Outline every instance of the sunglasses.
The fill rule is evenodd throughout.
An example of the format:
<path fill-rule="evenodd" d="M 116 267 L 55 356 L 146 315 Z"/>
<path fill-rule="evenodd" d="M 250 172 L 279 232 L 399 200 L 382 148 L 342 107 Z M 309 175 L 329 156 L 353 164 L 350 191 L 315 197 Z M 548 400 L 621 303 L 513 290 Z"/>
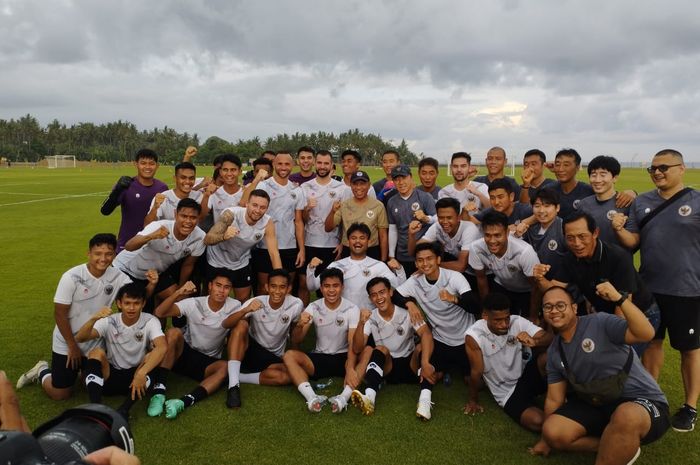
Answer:
<path fill-rule="evenodd" d="M 670 165 L 663 164 L 656 166 L 657 165 L 652 165 L 645 169 L 650 174 L 652 174 L 657 170 L 663 173 L 667 172 L 671 167 L 681 166 L 683 164 L 676 164 Z"/>

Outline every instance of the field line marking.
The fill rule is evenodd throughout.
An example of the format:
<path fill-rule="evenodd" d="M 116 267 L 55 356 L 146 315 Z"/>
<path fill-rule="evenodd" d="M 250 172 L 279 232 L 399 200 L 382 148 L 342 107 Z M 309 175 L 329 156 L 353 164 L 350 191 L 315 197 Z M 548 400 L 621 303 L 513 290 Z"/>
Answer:
<path fill-rule="evenodd" d="M 15 195 L 22 195 L 37 196 L 41 196 L 52 195 L 49 193 L 36 193 L 16 192 L 8 192 L 0 191 L 0 194 Z M 69 195 L 71 194 L 67 194 L 65 195 Z"/>
<path fill-rule="evenodd" d="M 85 197 L 91 196 L 104 195 L 108 193 L 108 191 L 101 192 L 97 192 L 85 194 L 70 195 L 66 195 L 62 196 L 43 199 L 38 199 L 19 202 L 8 203 L 4 204 L 0 204 L 0 207 L 10 206 L 17 205 L 33 203 L 49 201 L 65 199 L 69 199 Z"/>

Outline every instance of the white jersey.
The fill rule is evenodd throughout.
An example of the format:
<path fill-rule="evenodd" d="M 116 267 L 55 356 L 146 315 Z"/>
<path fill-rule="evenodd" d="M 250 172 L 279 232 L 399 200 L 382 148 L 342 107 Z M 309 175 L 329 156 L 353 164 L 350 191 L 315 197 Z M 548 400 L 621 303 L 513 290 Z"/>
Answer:
<path fill-rule="evenodd" d="M 482 210 L 483 206 L 479 197 L 469 191 L 466 187 L 461 190 L 457 189 L 453 183 L 439 190 L 438 199 L 449 197 L 460 201 L 460 205 L 463 209 L 469 202 L 474 202 L 478 210 Z M 488 188 L 486 184 L 474 181 L 470 181 L 469 184 L 477 189 L 482 194 L 488 198 L 489 197 Z"/>
<path fill-rule="evenodd" d="M 164 337 L 159 319 L 151 314 L 142 313 L 136 323 L 130 326 L 124 324 L 121 313 L 116 313 L 97 321 L 93 327 L 104 340 L 108 362 L 114 367 L 121 370 L 137 367 L 151 348 L 155 339 L 159 337 Z"/>
<path fill-rule="evenodd" d="M 489 270 L 493 272 L 496 282 L 511 292 L 531 292 L 531 284 L 527 277 L 532 277 L 534 265 L 539 264 L 539 258 L 531 245 L 522 240 L 509 235 L 507 249 L 504 255 L 500 258 L 489 251 L 484 240 L 476 241 L 471 245 L 468 261 L 469 265 L 475 270 Z"/>
<path fill-rule="evenodd" d="M 478 227 L 474 224 L 468 221 L 460 221 L 460 225 L 454 237 L 450 237 L 444 230 L 441 225 L 437 222 L 431 225 L 421 239 L 433 242 L 436 241 L 443 245 L 444 251 L 458 258 L 461 251 L 468 251 L 471 243 L 481 238 L 482 234 Z"/>
<path fill-rule="evenodd" d="M 187 317 L 187 322 L 183 333 L 185 342 L 191 347 L 201 353 L 214 358 L 221 358 L 223 348 L 228 329 L 222 327 L 222 323 L 226 318 L 240 309 L 241 305 L 239 301 L 228 297 L 222 308 L 215 312 L 208 306 L 208 297 L 204 296 L 185 299 L 176 303 L 181 315 Z"/>
<path fill-rule="evenodd" d="M 460 272 L 439 268 L 439 276 L 435 284 L 429 284 L 424 275 L 412 276 L 403 284 L 396 289 L 403 297 L 414 297 L 425 314 L 431 326 L 434 339 L 450 346 L 459 346 L 464 344 L 464 333 L 475 321 L 474 316 L 457 305 L 440 300 L 439 291 L 444 288 L 453 295 L 460 295 L 471 290 L 470 286 L 465 277 Z"/>
<path fill-rule="evenodd" d="M 269 304 L 269 295 L 262 295 L 250 299 L 243 304 L 242 308 L 246 307 L 254 299 L 258 300 L 264 305 L 259 310 L 249 313 L 245 316 L 249 322 L 249 335 L 263 347 L 269 351 L 281 357 L 283 355 L 290 327 L 293 323 L 297 322 L 303 309 L 303 302 L 298 298 L 288 294 L 279 309 L 272 309 Z"/>
<path fill-rule="evenodd" d="M 372 307 L 366 288 L 367 283 L 374 277 L 386 277 L 390 282 L 392 287 L 396 288 L 406 280 L 406 276 L 402 267 L 395 273 L 384 263 L 370 257 L 366 257 L 361 260 L 355 260 L 349 257 L 330 263 L 327 268 L 336 268 L 343 271 L 344 279 L 342 297 L 354 303 L 360 308 L 364 308 L 368 309 Z M 307 287 L 311 292 L 320 288 L 320 276 L 316 276 L 314 269 L 307 268 Z"/>
<path fill-rule="evenodd" d="M 96 278 L 90 273 L 86 264 L 82 264 L 71 268 L 63 274 L 58 284 L 54 298 L 54 303 L 69 305 L 68 319 L 73 335 L 89 320 L 91 316 L 104 307 L 111 307 L 120 288 L 131 281 L 128 276 L 116 268 L 108 267 L 100 278 Z M 68 346 L 57 326 L 54 327 L 52 342 L 52 351 L 58 354 L 68 355 Z M 89 351 L 101 344 L 100 340 L 92 340 L 82 343 L 78 343 L 82 354 L 86 356 Z"/>
<path fill-rule="evenodd" d="M 209 196 L 208 203 L 208 207 L 213 215 L 213 221 L 217 222 L 222 212 L 227 208 L 239 206 L 244 190 L 241 186 L 235 194 L 228 194 L 221 185 L 213 194 Z"/>
<path fill-rule="evenodd" d="M 228 209 L 233 215 L 233 221 L 231 225 L 239 230 L 239 234 L 232 238 L 207 247 L 207 262 L 212 266 L 218 268 L 227 268 L 233 270 L 238 270 L 248 265 L 251 257 L 251 251 L 264 237 L 265 229 L 271 218 L 266 214 L 253 225 L 248 225 L 245 218 L 246 214 L 246 208 L 242 207 L 233 207 Z"/>
<path fill-rule="evenodd" d="M 310 314 L 316 330 L 316 345 L 314 351 L 315 353 L 330 354 L 347 353 L 349 348 L 348 339 L 348 333 L 350 329 L 356 329 L 359 319 L 359 308 L 353 303 L 347 299 L 341 298 L 341 302 L 337 308 L 332 310 L 327 307 L 324 299 L 320 299 L 310 304 L 303 312 Z"/>
<path fill-rule="evenodd" d="M 158 273 L 162 273 L 169 267 L 183 257 L 192 256 L 200 256 L 206 251 L 203 241 L 205 234 L 199 227 L 195 227 L 193 231 L 182 241 L 177 240 L 173 232 L 175 220 L 162 220 L 152 222 L 136 235 L 145 236 L 158 230 L 161 226 L 165 226 L 169 232 L 168 236 L 162 239 L 151 240 L 139 249 L 134 251 L 123 250 L 114 261 L 114 266 L 137 279 L 146 280 L 146 272 L 150 269 L 155 269 Z"/>
<path fill-rule="evenodd" d="M 332 208 L 334 202 L 338 201 L 342 201 L 352 197 L 352 192 L 350 188 L 341 181 L 331 179 L 328 184 L 322 185 L 318 183 L 318 178 L 314 178 L 300 186 L 304 194 L 307 204 L 310 199 L 315 198 L 317 202 L 316 206 L 309 210 L 309 219 L 305 226 L 305 246 L 324 248 L 333 248 L 337 246 L 339 242 L 339 229 L 337 226 L 332 232 L 325 232 L 325 221 Z"/>
<path fill-rule="evenodd" d="M 479 320 L 467 330 L 465 335 L 473 338 L 478 345 L 483 355 L 484 369 L 483 378 L 499 406 L 503 407 L 513 392 L 531 356 L 531 349 L 522 345 L 517 339 L 517 335 L 523 331 L 532 337 L 543 329 L 531 323 L 528 319 L 515 315 L 511 315 L 508 333 L 504 335 L 496 335 L 489 330 L 485 320 Z"/>
<path fill-rule="evenodd" d="M 270 195 L 270 202 L 267 214 L 273 219 L 279 249 L 281 250 L 297 248 L 295 228 L 295 215 L 297 210 L 303 210 L 307 204 L 302 189 L 294 183 L 289 181 L 283 186 L 277 183 L 273 177 L 260 182 L 256 188 L 264 190 Z M 264 242 L 258 245 L 260 248 L 267 249 L 266 245 Z"/>
<path fill-rule="evenodd" d="M 177 206 L 181 199 L 176 195 L 173 189 L 161 193 L 165 196 L 164 202 L 158 207 L 156 215 L 156 220 L 174 220 Z M 201 192 L 193 190 L 189 193 L 188 198 L 192 199 L 200 203 L 202 199 L 203 195 Z M 153 208 L 155 201 L 155 195 L 149 207 L 149 211 Z"/>
<path fill-rule="evenodd" d="M 426 323 L 422 321 L 416 324 L 412 324 L 407 310 L 398 306 L 394 306 L 394 312 L 390 320 L 385 320 L 376 308 L 372 310 L 372 314 L 364 326 L 363 331 L 365 336 L 372 335 L 376 346 L 386 346 L 393 358 L 404 358 L 410 356 L 415 349 L 414 336 L 422 325 L 423 327 Z"/>

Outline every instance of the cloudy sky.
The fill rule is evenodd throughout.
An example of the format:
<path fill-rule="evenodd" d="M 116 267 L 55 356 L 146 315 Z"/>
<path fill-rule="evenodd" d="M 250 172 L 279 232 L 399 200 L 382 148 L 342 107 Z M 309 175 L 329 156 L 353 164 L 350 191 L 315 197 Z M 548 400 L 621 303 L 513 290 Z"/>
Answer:
<path fill-rule="evenodd" d="M 0 118 L 9 119 L 32 113 L 43 125 L 56 118 L 65 123 L 129 120 L 141 128 L 168 127 L 199 134 L 202 141 L 213 134 L 231 140 L 288 132 L 343 131 L 353 127 L 397 141 L 405 138 L 413 150 L 445 160 L 455 150 L 468 150 L 479 159 L 491 145 L 501 145 L 516 159 L 528 148 L 541 147 L 548 155 L 565 146 L 576 147 L 586 160 L 604 152 L 626 160 L 645 160 L 662 147 L 681 149 L 688 159 L 700 162 L 700 3 L 694 1 L 503 0 L 497 1 L 202 1 L 60 1 L 0 0 Z"/>

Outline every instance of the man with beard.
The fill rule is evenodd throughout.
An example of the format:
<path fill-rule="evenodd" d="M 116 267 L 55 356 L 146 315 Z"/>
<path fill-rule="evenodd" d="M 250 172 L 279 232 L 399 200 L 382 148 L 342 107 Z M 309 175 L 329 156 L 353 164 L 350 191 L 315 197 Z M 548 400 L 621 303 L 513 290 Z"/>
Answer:
<path fill-rule="evenodd" d="M 441 189 L 437 197 L 440 199 L 448 197 L 453 198 L 459 201 L 461 207 L 463 219 L 467 219 L 470 213 L 474 213 L 490 206 L 490 202 L 488 192 L 488 188 L 485 184 L 478 182 L 469 180 L 469 173 L 471 166 L 471 155 L 465 152 L 457 152 L 452 155 L 450 165 L 450 171 L 455 182 Z"/>
<path fill-rule="evenodd" d="M 218 170 L 219 175 L 223 181 L 223 185 L 219 186 L 215 183 L 209 184 L 205 190 L 201 201 L 202 205 L 202 211 L 200 216 L 200 220 L 204 220 L 211 210 L 213 214 L 213 221 L 217 222 L 221 214 L 225 209 L 239 205 L 243 192 L 239 182 L 240 172 L 242 165 L 239 157 L 233 154 L 226 154 L 221 156 L 220 160 L 221 164 Z"/>
<path fill-rule="evenodd" d="M 314 172 L 314 162 L 315 152 L 313 148 L 304 145 L 297 150 L 297 158 L 296 163 L 299 167 L 301 171 L 291 174 L 288 179 L 300 186 L 309 181 L 315 178 L 316 174 Z"/>

